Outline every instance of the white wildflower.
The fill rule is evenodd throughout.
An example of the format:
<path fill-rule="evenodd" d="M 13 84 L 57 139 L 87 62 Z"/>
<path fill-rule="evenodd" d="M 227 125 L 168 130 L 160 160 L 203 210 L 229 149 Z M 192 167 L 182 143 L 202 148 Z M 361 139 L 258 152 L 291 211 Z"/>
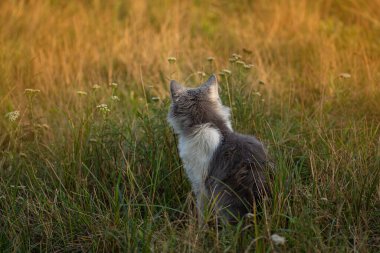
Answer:
<path fill-rule="evenodd" d="M 167 59 L 170 64 L 171 64 L 175 63 L 177 59 L 174 57 L 168 57 Z"/>
<path fill-rule="evenodd" d="M 24 90 L 25 94 L 30 95 L 32 95 L 40 93 L 40 90 L 38 89 L 31 89 L 29 88 Z"/>
<path fill-rule="evenodd" d="M 237 59 L 235 58 L 229 58 L 229 62 L 233 63 L 237 61 Z"/>
<path fill-rule="evenodd" d="M 205 77 L 206 75 L 206 73 L 201 71 L 199 71 L 196 73 L 200 76 Z"/>
<path fill-rule="evenodd" d="M 10 122 L 14 122 L 15 121 L 19 118 L 20 114 L 20 111 L 11 111 L 13 112 L 8 112 L 5 116 Z"/>
<path fill-rule="evenodd" d="M 250 69 L 255 66 L 252 64 L 245 64 L 244 67 L 246 69 Z"/>
<path fill-rule="evenodd" d="M 247 213 L 245 216 L 248 218 L 253 218 L 256 216 L 252 213 Z"/>
<path fill-rule="evenodd" d="M 108 106 L 106 105 L 108 104 L 101 104 L 97 106 L 97 110 L 98 108 L 100 112 L 104 114 L 106 114 L 110 112 L 110 110 Z"/>
<path fill-rule="evenodd" d="M 117 96 L 113 95 L 112 97 L 111 95 L 111 100 L 116 101 L 120 101 L 120 98 Z"/>
<path fill-rule="evenodd" d="M 233 52 L 232 57 L 235 58 L 237 60 L 241 59 L 243 57 L 241 55 L 234 53 Z"/>
<path fill-rule="evenodd" d="M 110 85 L 111 87 L 116 88 L 118 87 L 118 84 L 114 82 L 113 81 Z"/>
<path fill-rule="evenodd" d="M 272 234 L 271 237 L 271 239 L 275 245 L 284 245 L 286 241 L 286 238 L 281 236 L 277 234 Z"/>
<path fill-rule="evenodd" d="M 152 97 L 152 99 L 151 97 L 152 101 L 159 101 L 161 99 L 158 97 Z"/>
<path fill-rule="evenodd" d="M 236 64 L 244 66 L 245 64 L 245 62 L 240 60 L 239 60 L 235 62 L 237 63 Z"/>
<path fill-rule="evenodd" d="M 343 79 L 347 79 L 351 78 L 351 74 L 347 73 L 342 73 L 338 76 Z"/>
<path fill-rule="evenodd" d="M 86 96 L 87 94 L 88 93 L 84 91 L 80 91 L 80 90 L 76 92 L 78 95 L 82 96 Z"/>
<path fill-rule="evenodd" d="M 96 84 L 91 87 L 95 90 L 102 88 L 101 87 L 101 86 L 97 84 Z"/>
<path fill-rule="evenodd" d="M 232 72 L 228 69 L 224 69 L 221 71 L 228 75 L 231 75 Z"/>

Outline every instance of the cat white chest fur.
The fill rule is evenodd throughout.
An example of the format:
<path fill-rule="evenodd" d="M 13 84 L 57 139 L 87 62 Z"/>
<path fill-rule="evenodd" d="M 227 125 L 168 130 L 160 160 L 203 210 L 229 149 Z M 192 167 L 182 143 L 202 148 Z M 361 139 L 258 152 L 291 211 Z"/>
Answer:
<path fill-rule="evenodd" d="M 181 158 L 187 175 L 192 185 L 193 191 L 197 193 L 201 192 L 204 185 L 204 180 L 208 173 L 209 164 L 212 157 L 221 140 L 221 136 L 220 132 L 216 129 L 211 127 L 210 124 L 204 124 L 199 127 L 194 133 L 191 137 L 179 136 L 179 154 Z"/>

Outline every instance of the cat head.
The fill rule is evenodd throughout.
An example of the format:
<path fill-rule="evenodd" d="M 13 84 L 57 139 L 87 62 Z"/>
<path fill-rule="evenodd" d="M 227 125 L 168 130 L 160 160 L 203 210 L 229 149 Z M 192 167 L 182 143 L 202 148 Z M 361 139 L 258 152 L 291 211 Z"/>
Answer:
<path fill-rule="evenodd" d="M 212 75 L 207 81 L 197 88 L 187 88 L 173 80 L 170 82 L 171 104 L 168 115 L 168 121 L 177 134 L 186 135 L 190 135 L 201 126 L 206 124 L 217 129 L 222 132 L 225 131 L 232 131 L 230 119 L 230 109 L 222 104 L 219 94 L 219 86 L 215 75 Z"/>

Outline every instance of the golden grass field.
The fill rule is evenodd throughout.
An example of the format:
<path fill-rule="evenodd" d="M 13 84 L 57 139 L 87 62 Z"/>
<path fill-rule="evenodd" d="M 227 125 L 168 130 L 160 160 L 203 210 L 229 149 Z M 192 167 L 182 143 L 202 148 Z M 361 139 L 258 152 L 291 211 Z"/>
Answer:
<path fill-rule="evenodd" d="M 379 252 L 380 246 L 380 0 L 358 0 L 198 1 L 120 1 L 82 0 L 78 1 L 44 0 L 23 1 L 1 0 L 0 7 L 0 252 L 52 251 L 193 252 Z M 234 129 L 247 134 L 254 134 L 267 145 L 279 171 L 273 186 L 275 196 L 262 213 L 252 220 L 235 227 L 197 227 L 193 197 L 178 158 L 175 137 L 166 122 L 169 100 L 168 85 L 171 78 L 191 86 L 197 85 L 212 73 L 218 74 L 224 103 L 232 107 Z M 230 60 L 232 54 L 239 54 L 243 62 L 254 65 L 249 70 Z M 273 233 L 287 238 L 285 245 L 276 245 L 270 238 Z M 97 106 L 106 103 L 111 112 L 101 111 Z M 18 111 L 19 115 L 13 121 L 8 112 Z M 168 63 L 168 57 L 175 57 L 175 63 Z"/>

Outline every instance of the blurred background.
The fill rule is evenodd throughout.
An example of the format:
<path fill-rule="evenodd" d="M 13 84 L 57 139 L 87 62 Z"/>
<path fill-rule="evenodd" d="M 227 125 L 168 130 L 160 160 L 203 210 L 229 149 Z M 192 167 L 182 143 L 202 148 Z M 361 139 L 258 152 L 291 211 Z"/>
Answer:
<path fill-rule="evenodd" d="M 105 84 L 118 81 L 124 90 L 137 90 L 142 79 L 147 86 L 154 86 L 154 92 L 161 97 L 167 97 L 167 82 L 171 77 L 182 81 L 189 75 L 198 71 L 207 71 L 207 57 L 215 57 L 215 72 L 228 67 L 228 59 L 233 52 L 242 55 L 247 62 L 255 65 L 255 71 L 266 84 L 269 94 L 279 96 L 285 90 L 292 90 L 297 97 L 306 103 L 321 99 L 322 95 L 331 96 L 334 89 L 345 91 L 346 87 L 336 87 L 331 81 L 342 73 L 348 73 L 351 77 L 344 99 L 350 99 L 344 104 L 350 113 L 362 107 L 370 116 L 379 115 L 378 95 L 380 54 L 379 1 L 342 1 L 338 0 L 308 1 L 224 1 L 99 1 L 63 1 L 55 0 L 15 1 L 6 0 L 0 2 L 0 70 L 1 114 L 8 109 L 17 108 L 23 104 L 22 93 L 25 88 L 36 88 L 41 90 L 49 103 L 65 106 L 70 98 L 70 89 L 85 89 L 96 83 Z M 178 67 L 172 72 L 167 57 L 176 57 Z"/>

